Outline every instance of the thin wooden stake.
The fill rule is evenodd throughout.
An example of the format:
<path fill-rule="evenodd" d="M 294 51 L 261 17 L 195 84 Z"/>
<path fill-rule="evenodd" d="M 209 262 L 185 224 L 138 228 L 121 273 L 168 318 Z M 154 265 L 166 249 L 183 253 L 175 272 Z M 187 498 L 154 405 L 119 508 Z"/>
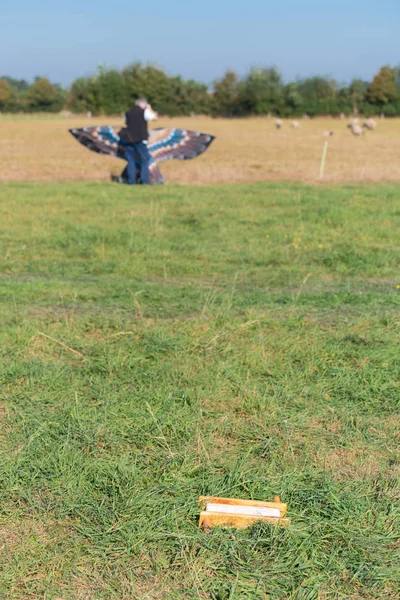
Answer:
<path fill-rule="evenodd" d="M 325 165 L 328 147 L 328 141 L 325 141 L 323 148 L 321 160 L 320 169 L 320 173 L 319 175 L 320 179 L 323 179 L 324 175 Z"/>

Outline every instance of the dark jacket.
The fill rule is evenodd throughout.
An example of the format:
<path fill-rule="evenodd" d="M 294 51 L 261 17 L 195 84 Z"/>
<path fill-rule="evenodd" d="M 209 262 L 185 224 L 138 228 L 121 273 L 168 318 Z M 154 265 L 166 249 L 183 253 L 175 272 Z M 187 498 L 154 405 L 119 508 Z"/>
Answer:
<path fill-rule="evenodd" d="M 148 140 L 149 135 L 147 122 L 144 117 L 144 110 L 139 106 L 134 106 L 131 110 L 126 113 L 126 122 L 127 128 L 129 135 L 129 140 L 131 144 L 136 143 Z"/>

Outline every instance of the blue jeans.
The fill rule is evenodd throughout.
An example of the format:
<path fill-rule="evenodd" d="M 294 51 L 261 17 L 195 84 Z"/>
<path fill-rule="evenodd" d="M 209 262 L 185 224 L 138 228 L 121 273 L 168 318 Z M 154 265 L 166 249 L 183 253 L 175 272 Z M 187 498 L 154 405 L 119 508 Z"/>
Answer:
<path fill-rule="evenodd" d="M 128 184 L 136 184 L 137 180 L 137 169 L 140 169 L 140 179 L 142 184 L 150 184 L 150 177 L 149 166 L 151 157 L 146 144 L 143 142 L 132 144 L 127 144 L 125 148 L 125 156 L 128 163 L 127 168 L 128 180 Z"/>

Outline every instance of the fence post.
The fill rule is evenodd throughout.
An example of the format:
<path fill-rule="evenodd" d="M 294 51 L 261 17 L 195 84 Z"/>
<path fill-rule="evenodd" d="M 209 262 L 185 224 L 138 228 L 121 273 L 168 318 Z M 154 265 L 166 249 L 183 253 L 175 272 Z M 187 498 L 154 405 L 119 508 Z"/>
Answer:
<path fill-rule="evenodd" d="M 320 179 L 323 179 L 324 175 L 325 165 L 328 147 L 328 142 L 327 140 L 324 144 L 322 154 L 320 167 L 320 171 L 319 175 Z"/>

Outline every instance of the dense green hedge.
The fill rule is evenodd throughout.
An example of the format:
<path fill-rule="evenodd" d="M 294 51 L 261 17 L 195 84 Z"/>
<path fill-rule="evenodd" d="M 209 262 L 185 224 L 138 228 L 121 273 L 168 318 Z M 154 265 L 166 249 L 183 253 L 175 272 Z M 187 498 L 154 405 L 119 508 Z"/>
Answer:
<path fill-rule="evenodd" d="M 60 111 L 64 107 L 73 112 L 87 112 L 109 115 L 125 112 L 138 96 L 145 96 L 159 113 L 170 115 L 208 114 L 228 117 L 271 114 L 286 117 L 327 115 L 352 114 L 358 112 L 367 115 L 383 113 L 388 116 L 400 116 L 400 69 L 387 66 L 381 68 L 371 82 L 354 79 L 349 85 L 340 85 L 332 78 L 317 76 L 284 83 L 279 72 L 274 68 L 252 69 L 244 78 L 239 78 L 235 72 L 229 71 L 211 87 L 193 80 L 184 80 L 179 76 L 171 77 L 158 67 L 136 63 L 121 70 L 100 68 L 93 76 L 77 78 L 67 91 L 43 78 L 36 78 L 32 84 L 7 77 L 0 78 L 0 112 Z"/>

